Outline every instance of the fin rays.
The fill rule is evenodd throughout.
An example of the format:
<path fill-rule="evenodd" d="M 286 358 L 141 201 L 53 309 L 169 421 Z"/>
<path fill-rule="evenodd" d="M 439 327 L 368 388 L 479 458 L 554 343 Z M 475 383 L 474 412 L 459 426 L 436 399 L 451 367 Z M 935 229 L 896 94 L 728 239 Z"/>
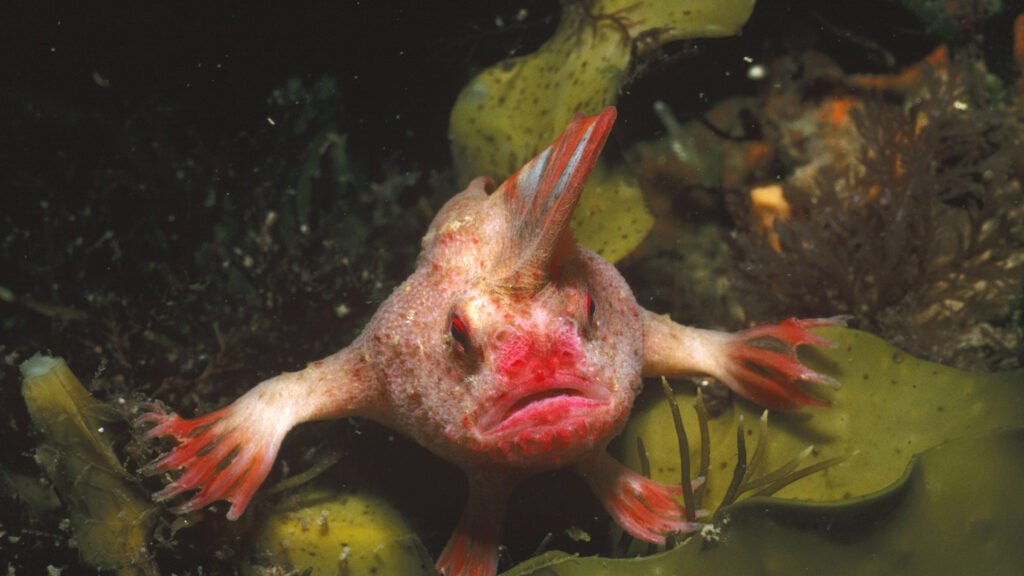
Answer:
<path fill-rule="evenodd" d="M 569 222 L 585 183 L 606 140 L 616 116 L 615 107 L 608 107 L 596 116 L 577 115 L 554 143 L 531 160 L 505 182 L 499 191 L 505 202 L 512 223 L 507 248 L 507 259 L 499 268 L 498 283 L 512 290 L 536 291 L 546 280 L 550 261 L 560 240 L 567 231 Z"/>

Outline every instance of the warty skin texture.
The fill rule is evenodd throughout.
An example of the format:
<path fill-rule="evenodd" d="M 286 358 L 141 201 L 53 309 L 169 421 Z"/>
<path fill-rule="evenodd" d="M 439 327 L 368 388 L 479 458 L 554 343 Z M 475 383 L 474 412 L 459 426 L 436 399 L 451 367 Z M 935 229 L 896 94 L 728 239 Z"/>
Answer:
<path fill-rule="evenodd" d="M 312 420 L 356 416 L 373 419 L 406 434 L 434 453 L 460 466 L 468 474 L 470 490 L 463 515 L 436 567 L 446 575 L 494 575 L 507 495 L 521 479 L 545 470 L 565 467 L 583 476 L 615 520 L 636 538 L 660 544 L 668 534 L 692 530 L 678 501 L 680 487 L 660 485 L 622 466 L 605 452 L 608 442 L 622 429 L 644 376 L 710 373 L 747 398 L 778 410 L 825 404 L 796 385 L 797 379 L 832 384 L 796 360 L 795 346 L 829 344 L 806 329 L 836 320 L 795 320 L 732 334 L 689 328 L 641 308 L 616 268 L 575 242 L 567 222 L 614 121 L 616 111 L 610 107 L 597 116 L 575 118 L 556 142 L 497 188 L 488 178 L 478 178 L 441 208 L 424 237 L 415 272 L 384 302 L 361 335 L 348 347 L 297 372 L 283 374 L 263 382 L 222 410 L 188 420 L 155 406 L 139 419 L 150 426 L 148 437 L 171 436 L 180 443 L 148 468 L 154 474 L 182 468 L 182 474 L 155 496 L 162 500 L 195 491 L 177 510 L 189 511 L 224 498 L 232 503 L 228 518 L 238 518 L 269 471 L 284 437 L 293 426 Z M 767 337 L 783 345 L 770 350 L 752 344 Z"/>

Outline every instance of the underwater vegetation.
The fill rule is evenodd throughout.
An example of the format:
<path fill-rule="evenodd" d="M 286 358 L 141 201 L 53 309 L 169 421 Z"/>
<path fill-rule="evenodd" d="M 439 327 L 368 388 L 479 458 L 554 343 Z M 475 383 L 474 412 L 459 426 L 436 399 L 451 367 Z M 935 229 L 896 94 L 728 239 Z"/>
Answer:
<path fill-rule="evenodd" d="M 85 563 L 98 569 L 115 571 L 120 574 L 156 575 L 160 572 L 153 562 L 149 548 L 160 507 L 151 501 L 145 491 L 121 463 L 113 445 L 115 432 L 108 427 L 118 420 L 116 410 L 92 397 L 62 360 L 50 357 L 34 356 L 22 364 L 23 383 L 22 394 L 31 416 L 43 439 L 34 454 L 35 460 L 43 470 L 66 508 L 70 521 L 69 528 Z"/>
<path fill-rule="evenodd" d="M 269 123 L 214 144 L 189 127 L 190 114 L 151 103 L 115 123 L 108 116 L 77 116 L 50 120 L 55 135 L 78 126 L 109 124 L 112 145 L 82 191 L 74 152 L 64 160 L 17 176 L 0 212 L 1 403 L 8 408 L 0 457 L 0 554 L 18 573 L 63 568 L 118 573 L 327 573 L 383 566 L 402 574 L 430 574 L 431 560 L 457 519 L 457 476 L 402 440 L 360 421 L 299 429 L 289 439 L 251 518 L 223 521 L 223 510 L 177 516 L 147 499 L 160 482 L 141 479 L 136 469 L 154 450 L 134 441 L 128 425 L 145 398 L 159 396 L 189 412 L 208 411 L 261 378 L 336 349 L 358 331 L 380 300 L 410 270 L 422 232 L 440 201 L 477 171 L 498 177 L 541 145 L 583 102 L 618 102 L 626 125 L 642 132 L 636 89 L 665 99 L 656 113 L 666 137 L 646 148 L 622 142 L 624 165 L 614 158 L 600 168 L 574 223 L 581 240 L 613 259 L 648 239 L 621 266 L 642 301 L 673 316 L 717 328 L 789 316 L 853 314 L 858 331 L 828 331 L 841 345 L 806 361 L 843 382 L 829 408 L 798 414 L 769 414 L 764 437 L 760 410 L 722 395 L 712 381 L 700 386 L 710 411 L 711 464 L 702 502 L 714 521 L 706 533 L 659 552 L 624 545 L 579 486 L 540 478 L 515 504 L 531 525 L 516 526 L 525 541 L 508 541 L 501 564 L 514 574 L 756 573 L 771 565 L 783 572 L 1018 574 L 1023 504 L 1015 480 L 1021 478 L 1024 19 L 1018 18 L 1017 62 L 996 64 L 976 32 L 994 19 L 1013 19 L 1002 1 L 935 2 L 907 0 L 871 4 L 904 6 L 921 20 L 909 35 L 950 43 L 918 62 L 892 61 L 885 70 L 849 68 L 816 40 L 766 41 L 764 50 L 748 48 L 763 38 L 755 27 L 778 2 L 714 3 L 722 35 L 732 35 L 750 19 L 744 52 L 768 73 L 747 92 L 693 112 L 671 98 L 676 86 L 706 87 L 674 68 L 692 57 L 717 74 L 728 68 L 715 58 L 723 45 L 679 40 L 709 32 L 656 2 L 567 2 L 551 43 L 536 54 L 496 65 L 465 85 L 449 125 L 455 174 L 385 159 L 385 169 L 370 169 L 342 125 L 351 103 L 343 102 L 343 81 L 325 77 L 290 80 L 267 98 Z M 678 482 L 679 447 L 670 412 L 658 387 L 639 399 L 630 427 L 615 450 L 637 471 L 645 458 L 652 477 Z M 772 498 L 752 488 L 735 503 L 719 508 L 738 461 L 737 429 L 744 433 L 751 478 L 788 466 L 826 468 L 779 489 Z M 30 375 L 19 398 L 17 365 L 40 350 L 68 357 L 93 399 L 63 367 L 46 393 Z M 700 460 L 694 391 L 684 382 L 673 384 L 689 438 L 691 470 Z M 846 50 L 885 53 L 816 13 L 825 35 L 846 41 Z M 490 146 L 528 125 L 535 129 L 507 149 Z M 918 360 L 1002 372 L 982 375 Z M 559 93 L 566 83 L 536 78 L 576 79 L 583 87 Z M 770 22 L 801 18 L 807 4 Z M 502 101 L 492 81 L 517 90 Z M 361 478 L 338 473 L 372 464 Z M 428 113 L 447 115 L 450 100 Z M 559 510 L 542 503 L 554 492 Z M 612 63 L 594 67 L 595 53 Z"/>
<path fill-rule="evenodd" d="M 1024 149 L 1024 129 L 1017 106 L 999 100 L 979 63 L 966 57 L 953 59 L 942 67 L 927 66 L 903 105 L 872 98 L 850 104 L 847 134 L 833 146 L 847 146 L 851 153 L 812 165 L 782 183 L 788 213 L 772 222 L 773 242 L 765 242 L 764 225 L 749 217 L 753 196 L 743 196 L 732 208 L 739 229 L 734 240 L 736 263 L 735 286 L 750 318 L 769 318 L 784 314 L 850 313 L 857 326 L 883 336 L 911 353 L 967 368 L 989 369 L 1019 365 L 1021 342 L 1020 308 L 1024 291 L 1024 194 L 1020 179 Z M 764 285 L 772 286 L 767 298 Z"/>
<path fill-rule="evenodd" d="M 844 575 L 887 574 L 916 575 L 978 573 L 1006 575 L 1018 574 L 1024 558 L 1018 544 L 1024 528 L 1024 509 L 1012 477 L 1021 472 L 1024 434 L 1019 428 L 966 436 L 927 450 L 914 458 L 898 482 L 869 496 L 829 505 L 818 505 L 771 499 L 753 499 L 732 506 L 723 511 L 728 520 L 722 531 L 691 540 L 667 552 L 639 559 L 580 558 L 558 552 L 545 554 L 507 571 L 508 576 L 643 575 L 669 573 L 682 569 L 715 574 L 743 574 L 825 572 Z M 978 474 L 975 467 L 1007 473 Z"/>
<path fill-rule="evenodd" d="M 840 313 L 852 314 L 852 325 L 876 333 L 920 356 L 970 369 L 1011 368 L 1022 364 L 1024 283 L 1024 192 L 1021 185 L 1023 128 L 1020 90 L 1024 59 L 1022 22 L 998 30 L 1015 38 L 1017 49 L 1009 50 L 1003 37 L 995 59 L 981 36 L 966 31 L 992 18 L 995 3 L 951 3 L 943 15 L 960 22 L 959 42 L 933 45 L 930 53 L 882 73 L 847 73 L 833 55 L 813 50 L 779 52 L 750 68 L 758 79 L 752 94 L 733 95 L 683 119 L 669 103 L 657 101 L 653 108 L 664 127 L 665 137 L 635 145 L 625 153 L 658 217 L 651 237 L 641 248 L 653 258 L 625 265 L 649 284 L 673 286 L 666 294 L 684 293 L 684 298 L 664 298 L 656 287 L 649 294 L 684 314 L 728 327 L 770 321 L 792 314 L 825 316 Z M 871 40 L 843 30 L 817 13 L 819 23 L 883 62 L 894 56 Z M 971 19 L 955 15 L 970 8 Z"/>
<path fill-rule="evenodd" d="M 576 113 L 593 114 L 616 101 L 624 86 L 631 81 L 644 57 L 665 44 L 689 38 L 736 35 L 754 8 L 753 0 L 724 0 L 716 3 L 699 0 L 584 0 L 563 3 L 563 10 L 556 33 L 542 46 L 531 54 L 503 61 L 475 76 L 461 92 L 452 110 L 449 131 L 455 172 L 461 182 L 485 173 L 500 182 L 551 142 Z M 653 222 L 635 178 L 620 168 L 610 168 L 601 163 L 594 169 L 573 219 L 573 228 L 580 243 L 613 262 L 632 252 L 649 230 Z"/>
<path fill-rule="evenodd" d="M 836 347 L 800 354 L 808 365 L 838 379 L 844 386 L 825 393 L 832 406 L 814 413 L 770 412 L 765 425 L 761 408 L 746 402 L 731 402 L 706 422 L 715 464 L 704 484 L 704 507 L 714 512 L 732 482 L 732 463 L 738 460 L 735 436 L 738 426 L 757 449 L 749 449 L 752 472 L 778 470 L 809 446 L 814 449 L 803 457 L 806 465 L 841 457 L 845 460 L 773 492 L 780 497 L 802 501 L 829 502 L 858 498 L 883 489 L 897 481 L 915 454 L 966 434 L 1019 426 L 1024 420 L 1021 385 L 1022 370 L 984 374 L 974 374 L 914 358 L 873 335 L 852 329 L 823 328 L 816 331 L 836 343 Z M 637 439 L 642 439 L 653 478 L 667 483 L 680 475 L 677 439 L 658 432 L 673 427 L 672 416 L 660 394 L 645 394 L 638 402 L 627 430 L 617 439 L 619 455 L 633 467 L 640 468 Z M 673 396 L 682 409 L 684 426 L 689 432 L 700 429 L 697 413 L 693 409 L 696 392 L 693 388 L 677 387 Z M 700 460 L 696 441 L 690 440 L 691 462 Z"/>
<path fill-rule="evenodd" d="M 311 570 L 311 574 L 363 574 L 434 575 L 433 561 L 410 525 L 398 510 L 386 499 L 375 495 L 365 487 L 361 490 L 308 489 L 293 493 L 278 502 L 262 524 L 250 543 L 251 559 L 243 565 L 242 574 L 264 574 L 269 566 L 288 566 L 294 569 Z"/>
<path fill-rule="evenodd" d="M 511 570 L 512 574 L 565 573 L 598 565 L 617 573 L 645 574 L 674 565 L 698 569 L 753 566 L 765 561 L 810 564 L 849 558 L 844 568 L 851 575 L 898 565 L 912 575 L 944 565 L 976 565 L 989 574 L 1013 574 L 1021 558 L 1013 543 L 1021 534 L 1024 502 L 1013 496 L 1024 443 L 1020 424 L 1024 419 L 1020 370 L 999 374 L 972 374 L 910 357 L 872 335 L 834 327 L 821 333 L 839 344 L 834 350 L 817 351 L 806 361 L 842 379 L 846 385 L 832 394 L 833 408 L 821 418 L 797 413 L 772 415 L 768 425 L 748 403 L 732 403 L 725 412 L 707 419 L 688 409 L 696 398 L 692 389 L 673 392 L 690 438 L 691 478 L 698 474 L 698 462 L 707 461 L 700 498 L 712 515 L 701 534 L 664 553 L 635 560 L 579 559 L 557 551 L 536 557 Z M 37 452 L 62 501 L 74 503 L 71 529 L 86 562 L 125 574 L 156 573 L 152 561 L 159 549 L 185 537 L 190 524 L 213 520 L 198 513 L 183 523 L 146 500 L 141 483 L 111 458 L 127 432 L 111 407 L 92 399 L 61 360 L 37 357 L 25 363 L 24 396 L 47 441 Z M 319 472 L 294 476 L 262 495 L 271 505 L 257 507 L 251 522 L 222 540 L 242 539 L 246 545 L 230 562 L 242 562 L 244 573 L 255 574 L 271 565 L 326 575 L 337 569 L 400 574 L 430 574 L 432 564 L 409 517 L 425 514 L 432 504 L 422 499 L 395 507 L 355 469 L 337 490 L 313 480 Z M 681 477 L 678 442 L 665 401 L 656 390 L 641 399 L 629 427 L 617 443 L 620 454 L 635 467 L 669 483 Z M 604 545 L 604 555 L 621 555 L 618 537 Z M 733 497 L 736 478 L 746 478 L 738 504 Z M 744 463 L 745 476 L 737 476 L 737 463 Z M 763 498 L 777 491 L 781 499 Z"/>

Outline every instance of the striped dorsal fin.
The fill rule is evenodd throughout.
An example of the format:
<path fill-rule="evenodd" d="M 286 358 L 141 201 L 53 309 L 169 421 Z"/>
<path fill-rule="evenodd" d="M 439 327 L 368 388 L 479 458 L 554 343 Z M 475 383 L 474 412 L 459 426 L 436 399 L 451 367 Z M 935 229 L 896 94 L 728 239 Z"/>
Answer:
<path fill-rule="evenodd" d="M 495 194 L 503 198 L 511 223 L 505 255 L 495 281 L 508 289 L 531 292 L 539 289 L 547 280 L 550 265 L 561 240 L 571 233 L 569 222 L 588 176 L 595 164 L 616 117 L 616 108 L 608 107 L 595 116 L 576 115 L 556 141 L 506 180 Z"/>

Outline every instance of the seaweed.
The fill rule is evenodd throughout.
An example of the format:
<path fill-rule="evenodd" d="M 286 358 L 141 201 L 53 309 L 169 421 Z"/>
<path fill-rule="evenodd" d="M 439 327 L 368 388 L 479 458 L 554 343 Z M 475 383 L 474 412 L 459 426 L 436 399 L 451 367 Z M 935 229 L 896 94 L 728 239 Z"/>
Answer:
<path fill-rule="evenodd" d="M 927 73 L 919 91 L 903 106 L 880 99 L 866 99 L 851 111 L 860 149 L 854 165 L 823 164 L 809 185 L 785 182 L 784 194 L 792 209 L 792 218 L 775 220 L 778 248 L 773 247 L 744 215 L 749 213 L 749 198 L 731 198 L 729 207 L 739 227 L 731 239 L 735 264 L 733 278 L 750 321 L 789 315 L 823 316 L 840 313 L 853 314 L 856 327 L 875 332 L 912 353 L 965 368 L 1006 369 L 1020 364 L 1021 328 L 1018 318 L 1022 292 L 1021 254 L 1024 249 L 1024 195 L 1019 178 L 1022 137 L 1020 110 L 994 100 L 983 69 L 970 58 L 957 58 L 947 70 Z"/>
<path fill-rule="evenodd" d="M 823 573 L 847 575 L 878 574 L 1019 574 L 1024 555 L 1019 544 L 1024 510 L 1016 481 L 1024 452 L 1024 431 L 1013 427 L 954 439 L 927 450 L 910 460 L 895 483 L 869 495 L 825 504 L 759 498 L 742 502 L 724 509 L 729 521 L 700 539 L 694 538 L 672 550 L 646 558 L 616 559 L 601 557 L 584 558 L 552 551 L 512 568 L 507 576 L 574 576 L 672 574 L 771 574 Z"/>
<path fill-rule="evenodd" d="M 564 2 L 559 26 L 549 40 L 535 52 L 505 60 L 481 72 L 465 86 L 452 108 L 449 129 L 455 172 L 462 181 L 485 174 L 500 182 L 545 147 L 576 113 L 592 114 L 617 101 L 621 92 L 638 78 L 648 58 L 654 58 L 662 45 L 679 40 L 737 34 L 754 9 L 753 0 L 681 0 L 642 2 L 627 0 L 578 0 Z M 638 181 L 623 167 L 609 167 L 602 161 L 592 172 L 571 223 L 578 242 L 613 262 L 627 256 L 638 246 L 653 225 L 653 217 L 647 209 Z"/>
<path fill-rule="evenodd" d="M 296 574 L 392 574 L 404 576 L 430 576 L 436 574 L 432 560 L 407 520 L 390 501 L 375 492 L 372 486 L 339 490 L 314 487 L 292 494 L 276 504 L 258 522 L 252 540 L 247 542 L 248 554 L 240 566 L 240 573 L 248 575 L 275 573 Z"/>
<path fill-rule="evenodd" d="M 703 507 L 713 511 L 724 501 L 732 481 L 731 462 L 748 463 L 738 486 L 753 494 L 796 468 L 792 456 L 814 447 L 804 458 L 805 466 L 818 466 L 835 457 L 847 457 L 844 463 L 831 462 L 826 473 L 805 477 L 776 491 L 780 497 L 824 502 L 869 494 L 895 482 L 914 454 L 970 432 L 1017 426 L 1024 420 L 1024 390 L 1020 385 L 1024 369 L 992 373 L 972 373 L 914 358 L 871 334 L 846 328 L 824 328 L 814 330 L 837 346 L 800 354 L 806 366 L 839 379 L 843 387 L 820 391 L 831 403 L 831 407 L 811 412 L 772 412 L 770 429 L 761 422 L 762 408 L 743 400 L 733 402 L 708 420 L 711 466 L 702 486 Z M 649 386 L 637 399 L 630 420 L 622 434 L 612 444 L 612 452 L 633 469 L 641 468 L 633 448 L 637 436 L 642 436 L 654 481 L 676 483 L 680 477 L 678 443 L 672 431 L 674 418 L 657 386 Z M 691 405 L 698 395 L 692 386 L 676 385 L 672 392 L 678 404 Z M 747 443 L 756 436 L 757 444 L 745 459 L 734 437 L 742 419 Z M 682 421 L 689 431 L 700 425 L 700 415 L 682 410 Z M 690 460 L 696 460 L 698 447 L 691 446 Z"/>
<path fill-rule="evenodd" d="M 112 447 L 117 434 L 109 429 L 116 420 L 109 406 L 93 398 L 61 359 L 36 355 L 22 364 L 23 381 L 22 393 L 29 412 L 42 440 L 34 455 L 35 460 L 44 471 L 66 507 L 72 533 L 82 559 L 88 565 L 125 576 L 158 574 L 159 570 L 153 560 L 149 543 L 159 510 L 119 461 Z"/>

